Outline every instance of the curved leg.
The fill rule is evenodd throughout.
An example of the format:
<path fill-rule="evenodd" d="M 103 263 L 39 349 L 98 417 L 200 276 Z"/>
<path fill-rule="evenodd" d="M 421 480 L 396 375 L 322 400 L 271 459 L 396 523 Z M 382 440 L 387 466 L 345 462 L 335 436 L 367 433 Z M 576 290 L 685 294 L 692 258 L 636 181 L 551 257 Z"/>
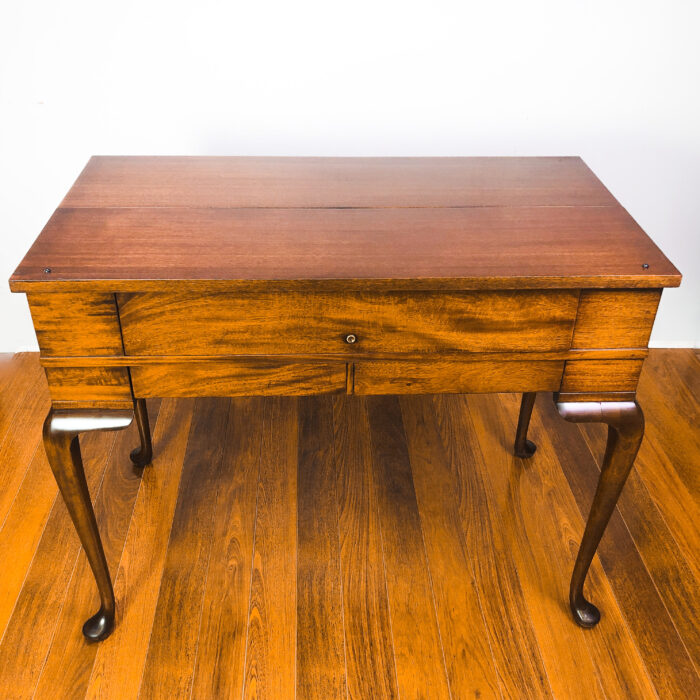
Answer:
<path fill-rule="evenodd" d="M 527 433 L 534 404 L 536 397 L 536 392 L 528 392 L 523 394 L 518 422 L 514 447 L 514 454 L 520 458 L 529 458 L 536 452 L 536 445 L 527 438 Z"/>
<path fill-rule="evenodd" d="M 140 447 L 135 449 L 130 453 L 130 457 L 133 463 L 139 467 L 143 467 L 150 463 L 152 459 L 152 444 L 146 403 L 145 399 L 134 399 L 134 412 L 139 432 L 141 442 Z"/>
<path fill-rule="evenodd" d="M 115 430 L 128 426 L 133 420 L 133 411 L 103 410 L 57 410 L 51 409 L 44 422 L 43 437 L 46 453 L 55 478 L 88 559 L 98 587 L 101 603 L 100 610 L 84 623 L 83 635 L 90 641 L 99 641 L 110 635 L 114 625 L 115 603 L 112 585 L 85 477 L 78 438 L 78 433 L 91 430 Z"/>
<path fill-rule="evenodd" d="M 608 437 L 599 480 L 575 564 L 570 587 L 570 605 L 575 620 L 581 627 L 594 627 L 600 619 L 600 611 L 583 597 L 583 585 L 594 555 L 632 466 L 642 440 L 644 429 L 644 418 L 641 408 L 636 402 L 583 403 L 557 403 L 557 409 L 562 417 L 573 422 L 602 422 L 608 424 Z"/>

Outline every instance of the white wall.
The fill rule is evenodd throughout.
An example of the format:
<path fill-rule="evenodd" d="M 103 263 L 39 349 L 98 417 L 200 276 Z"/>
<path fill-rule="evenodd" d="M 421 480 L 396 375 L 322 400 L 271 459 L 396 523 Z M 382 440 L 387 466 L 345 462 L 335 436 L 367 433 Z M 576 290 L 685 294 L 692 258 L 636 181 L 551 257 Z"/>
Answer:
<path fill-rule="evenodd" d="M 700 344 L 700 94 L 700 3 L 693 0 L 644 0 L 424 2 L 334 2 L 276 1 L 222 2 L 159 0 L 82 1 L 2 0 L 0 14 L 0 352 L 36 348 L 25 297 L 11 294 L 4 283 L 91 154 L 466 155 L 581 155 L 685 275 L 681 289 L 665 291 L 652 341 L 655 346 L 691 346 Z"/>

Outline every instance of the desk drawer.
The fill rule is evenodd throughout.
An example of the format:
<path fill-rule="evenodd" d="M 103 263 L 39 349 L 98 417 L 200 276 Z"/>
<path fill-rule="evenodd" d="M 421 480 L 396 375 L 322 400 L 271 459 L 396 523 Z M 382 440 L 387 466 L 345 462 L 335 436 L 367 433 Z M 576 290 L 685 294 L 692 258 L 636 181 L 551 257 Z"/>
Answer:
<path fill-rule="evenodd" d="M 556 391 L 560 384 L 564 366 L 564 361 L 507 361 L 473 360 L 469 361 L 439 360 L 418 362 L 402 361 L 374 361 L 360 362 L 355 365 L 352 380 L 353 393 L 366 395 L 389 394 L 480 393 Z"/>
<path fill-rule="evenodd" d="M 126 354 L 156 356 L 176 355 L 279 354 L 330 353 L 351 356 L 358 353 L 529 351 L 569 349 L 578 300 L 578 290 L 536 290 L 532 291 L 340 293 L 273 293 L 240 294 L 226 293 L 193 294 L 185 292 L 118 294 L 118 304 Z M 358 339 L 352 345 L 345 341 L 350 333 Z"/>
<path fill-rule="evenodd" d="M 237 360 L 227 361 L 168 363 L 131 367 L 131 374 L 134 396 L 139 398 L 158 397 L 189 397 L 208 396 L 212 397 L 306 395 L 346 392 L 347 368 L 345 363 L 301 362 L 285 362 L 273 360 Z"/>

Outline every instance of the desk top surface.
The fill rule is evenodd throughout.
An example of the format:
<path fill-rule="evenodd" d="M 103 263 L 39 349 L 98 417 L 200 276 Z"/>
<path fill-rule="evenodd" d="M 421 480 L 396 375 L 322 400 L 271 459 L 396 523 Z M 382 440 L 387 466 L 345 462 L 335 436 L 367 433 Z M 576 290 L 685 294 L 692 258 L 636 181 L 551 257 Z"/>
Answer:
<path fill-rule="evenodd" d="M 485 289 L 595 287 L 678 287 L 681 274 L 579 158 L 250 158 L 226 157 L 93 157 L 10 279 L 12 291 L 95 289 L 115 291 L 164 290 L 185 286 L 216 289 L 325 288 Z"/>

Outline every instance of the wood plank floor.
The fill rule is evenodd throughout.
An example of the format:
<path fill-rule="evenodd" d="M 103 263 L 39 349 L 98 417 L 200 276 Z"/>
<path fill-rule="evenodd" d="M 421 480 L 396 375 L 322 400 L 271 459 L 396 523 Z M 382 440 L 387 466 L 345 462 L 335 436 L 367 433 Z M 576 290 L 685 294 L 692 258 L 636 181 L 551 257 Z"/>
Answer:
<path fill-rule="evenodd" d="M 567 608 L 568 581 L 597 478 L 605 428 L 566 423 L 557 416 L 549 394 L 537 397 L 530 435 L 539 447 L 531 461 L 518 460 L 511 451 L 519 403 L 517 395 L 165 400 L 149 403 L 156 458 L 141 472 L 130 465 L 127 452 L 138 442 L 135 428 L 81 438 L 88 479 L 118 599 L 117 629 L 105 643 L 86 645 L 79 630 L 98 603 L 92 576 L 52 477 L 39 439 L 49 395 L 35 354 L 19 354 L 0 361 L 0 698 L 356 698 L 700 698 L 700 360 L 693 350 L 651 350 L 638 393 L 647 418 L 646 438 L 591 571 L 586 591 L 604 613 L 598 628 L 584 631 L 573 624 Z"/>

